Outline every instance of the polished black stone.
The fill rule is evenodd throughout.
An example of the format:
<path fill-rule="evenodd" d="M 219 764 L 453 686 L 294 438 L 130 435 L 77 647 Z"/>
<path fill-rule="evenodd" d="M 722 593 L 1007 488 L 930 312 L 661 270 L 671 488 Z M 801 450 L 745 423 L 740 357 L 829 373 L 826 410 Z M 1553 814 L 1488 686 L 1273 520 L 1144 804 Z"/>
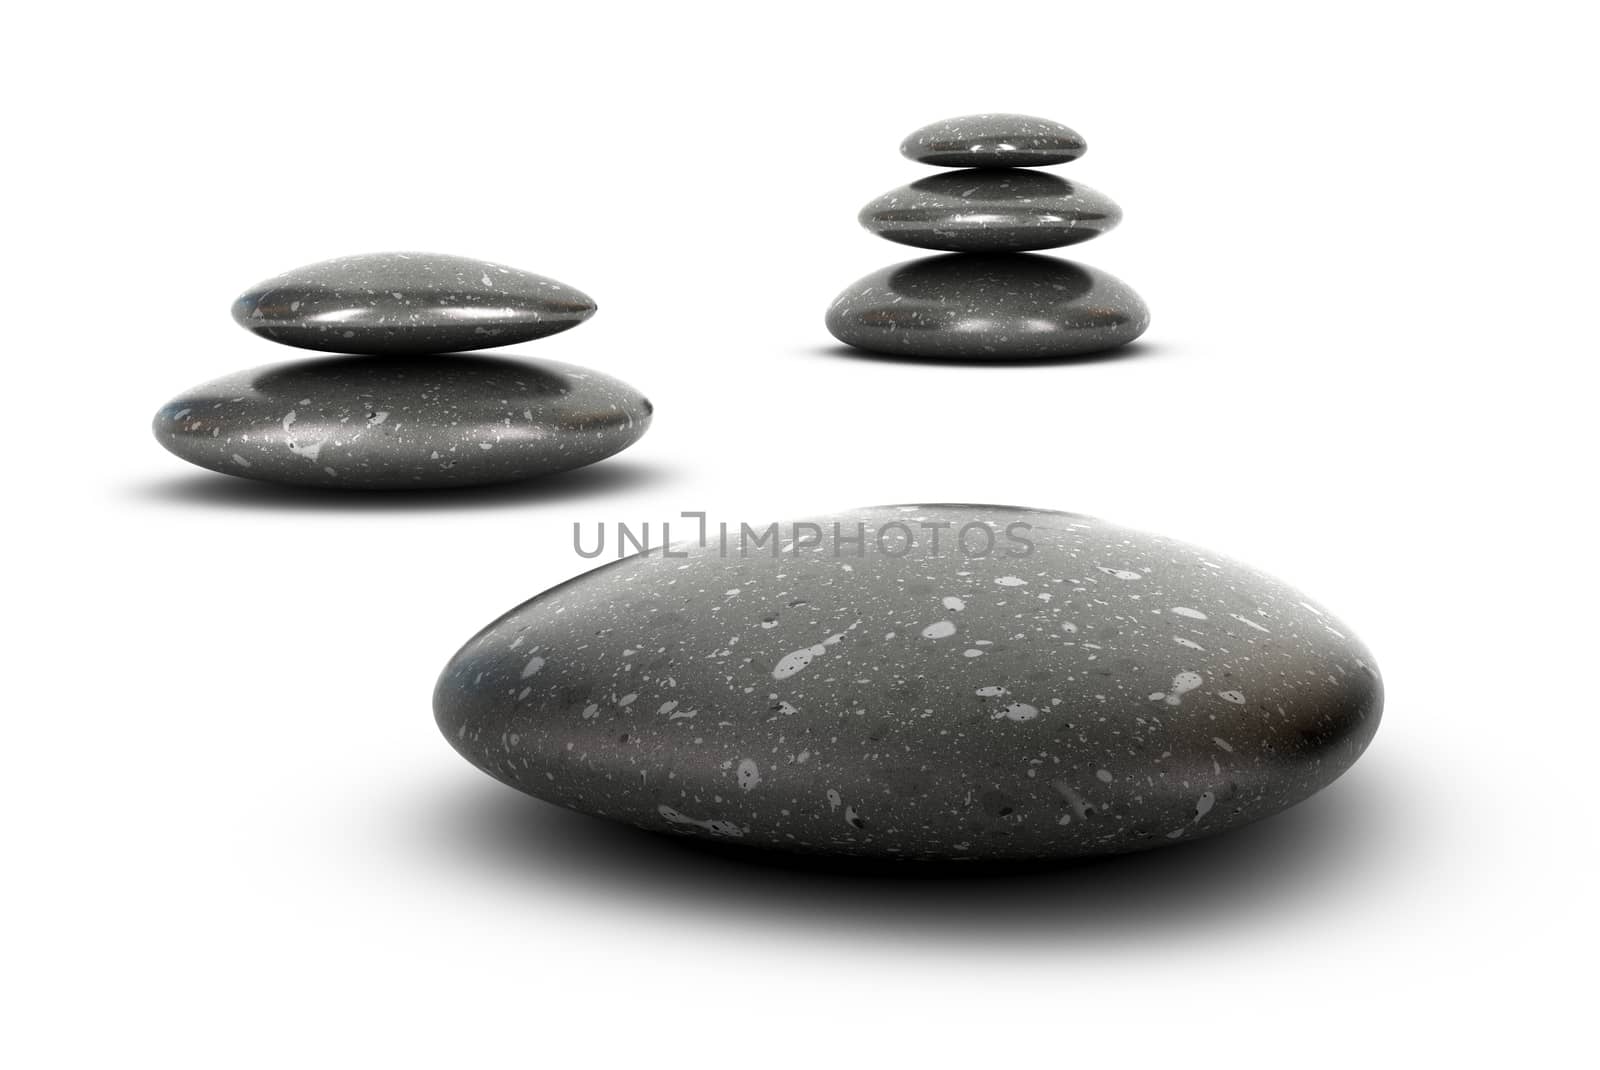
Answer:
<path fill-rule="evenodd" d="M 409 252 L 372 254 L 334 259 L 298 268 L 259 283 L 235 300 L 232 311 L 235 321 L 255 334 L 286 345 L 322 351 L 379 355 L 422 355 L 491 348 L 544 337 L 580 324 L 597 310 L 594 301 L 578 290 L 549 278 L 494 263 L 449 255 Z"/>
<path fill-rule="evenodd" d="M 1149 311 L 1136 293 L 1118 279 L 1094 268 L 1053 257 L 1024 254 L 952 254 L 905 262 L 879 270 L 853 284 L 836 298 L 826 315 L 826 327 L 838 340 L 865 350 L 905 356 L 974 359 L 1051 358 L 1086 354 L 1127 344 L 1148 327 Z"/>
<path fill-rule="evenodd" d="M 593 371 L 561 363 L 466 355 L 427 357 L 341 357 L 305 359 L 253 369 L 195 387 L 162 406 L 152 424 L 157 440 L 171 452 L 191 463 L 226 474 L 284 484 L 363 489 L 416 489 L 509 482 L 585 466 L 622 450 L 642 436 L 651 421 L 652 404 L 626 383 Z"/>
<path fill-rule="evenodd" d="M 963 116 L 931 123 L 913 132 L 901 145 L 901 154 L 917 162 L 946 167 L 1033 167 L 1065 163 L 1080 157 L 1086 150 L 1084 139 L 1072 129 L 1054 121 L 1025 115 L 995 113 Z"/>
<path fill-rule="evenodd" d="M 685 545 L 682 559 L 655 551 L 603 566 L 522 604 L 477 634 L 447 664 L 433 694 L 437 723 L 452 747 L 489 775 L 548 802 L 666 833 L 781 850 L 910 859 L 1051 859 L 1124 852 L 1214 835 L 1283 810 L 1331 783 L 1359 757 L 1379 725 L 1383 688 L 1369 652 L 1325 610 L 1280 581 L 1181 542 L 1070 514 L 977 504 L 872 508 L 818 519 L 811 528 L 782 525 L 767 544 Z"/>
<path fill-rule="evenodd" d="M 1121 219 L 1121 210 L 1110 198 L 1086 186 L 1046 173 L 1021 169 L 972 169 L 933 175 L 879 196 L 860 211 L 859 222 L 868 230 L 891 241 L 923 248 L 963 252 L 1014 252 L 1053 248 L 1090 240 L 1113 228 Z"/>

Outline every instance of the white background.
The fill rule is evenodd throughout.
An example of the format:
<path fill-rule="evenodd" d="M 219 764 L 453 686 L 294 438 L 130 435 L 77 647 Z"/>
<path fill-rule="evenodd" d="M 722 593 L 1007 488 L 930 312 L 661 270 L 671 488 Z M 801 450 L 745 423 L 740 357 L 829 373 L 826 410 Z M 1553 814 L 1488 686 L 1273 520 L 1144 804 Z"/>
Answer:
<path fill-rule="evenodd" d="M 1596 90 L 1586 4 L 1399 4 L 869 4 L 792 6 L 379 4 L 31 5 L 8 15 L 6 81 L 7 597 L 5 1046 L 15 1066 L 952 1065 L 1361 1065 L 1398 1058 L 1555 1066 L 1591 1048 L 1597 823 L 1594 532 Z M 1371 646 L 1388 683 L 1386 718 L 1368 755 L 1332 788 L 1289 813 L 1216 841 L 1044 874 L 928 882 L 766 867 L 706 855 L 529 801 L 469 768 L 436 733 L 428 701 L 435 675 L 462 641 L 509 606 L 589 566 L 570 551 L 572 522 L 659 521 L 696 508 L 736 522 L 916 500 L 1001 502 L 1078 511 L 1188 539 L 1275 572 L 1335 609 Z M 639 386 L 658 406 L 653 430 L 623 456 L 541 487 L 410 498 L 290 494 L 189 468 L 156 445 L 147 423 L 160 403 L 198 381 L 296 355 L 242 333 L 227 315 L 234 294 L 268 274 L 333 255 L 399 248 L 478 255 L 554 276 L 596 296 L 602 310 L 584 327 L 517 351 L 601 368 Z M 853 216 L 870 197 L 931 172 L 898 157 L 901 137 L 929 120 L 990 109 L 1060 118 L 1087 136 L 1089 154 L 1063 170 L 1121 202 L 1123 226 L 1066 254 L 1112 271 L 1140 290 L 1154 311 L 1146 341 L 1123 358 L 1041 366 L 926 366 L 850 357 L 822 329 L 824 307 L 858 275 L 917 253 L 867 236 Z"/>

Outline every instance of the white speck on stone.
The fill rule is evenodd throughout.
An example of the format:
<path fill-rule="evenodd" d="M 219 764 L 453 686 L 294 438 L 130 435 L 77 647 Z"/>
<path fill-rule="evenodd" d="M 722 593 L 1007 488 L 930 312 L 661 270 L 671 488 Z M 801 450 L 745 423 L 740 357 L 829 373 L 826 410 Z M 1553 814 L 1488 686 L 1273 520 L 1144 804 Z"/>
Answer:
<path fill-rule="evenodd" d="M 847 633 L 854 630 L 862 622 L 858 620 L 843 632 L 836 633 L 824 639 L 821 643 L 792 652 L 784 656 L 773 669 L 772 674 L 775 679 L 785 679 L 796 674 L 805 668 L 817 657 L 825 653 L 828 647 L 836 645 L 842 641 Z"/>
<path fill-rule="evenodd" d="M 773 678 L 781 680 L 791 677 L 804 669 L 817 657 L 825 653 L 827 649 L 820 644 L 794 651 L 781 658 L 771 673 Z"/>
<path fill-rule="evenodd" d="M 1166 692 L 1157 692 L 1150 695 L 1150 700 L 1164 700 L 1169 705 L 1176 706 L 1180 704 L 1182 695 L 1200 686 L 1203 680 L 1200 674 L 1192 671 L 1182 671 L 1175 676 L 1170 691 Z"/>
<path fill-rule="evenodd" d="M 922 629 L 921 634 L 923 638 L 934 639 L 945 638 L 955 634 L 956 626 L 953 621 L 944 620 L 933 623 Z"/>
<path fill-rule="evenodd" d="M 750 791 L 760 784 L 761 776 L 758 765 L 753 759 L 745 758 L 738 763 L 736 775 L 738 784 L 741 790 Z"/>
<path fill-rule="evenodd" d="M 997 710 L 993 715 L 993 719 L 1004 719 L 1016 722 L 1030 721 L 1036 718 L 1039 712 L 1037 708 L 1027 703 L 1013 702 Z"/>
<path fill-rule="evenodd" d="M 310 443 L 302 444 L 291 442 L 287 445 L 290 452 L 314 463 L 319 459 L 321 449 L 333 438 L 332 432 L 320 439 Z"/>

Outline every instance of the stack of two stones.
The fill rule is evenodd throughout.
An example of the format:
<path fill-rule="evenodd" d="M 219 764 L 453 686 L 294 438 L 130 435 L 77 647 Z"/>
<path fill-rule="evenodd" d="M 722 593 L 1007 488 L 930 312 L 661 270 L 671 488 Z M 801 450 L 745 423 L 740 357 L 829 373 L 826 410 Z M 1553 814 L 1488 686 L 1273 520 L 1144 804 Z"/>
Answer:
<path fill-rule="evenodd" d="M 251 369 L 191 389 L 160 408 L 152 427 L 160 444 L 190 463 L 227 474 L 291 485 L 376 489 L 422 489 L 526 480 L 590 464 L 633 444 L 649 427 L 653 407 L 642 394 L 615 378 L 563 363 L 471 355 L 462 352 L 539 339 L 579 325 L 597 310 L 588 295 L 552 279 L 491 262 L 439 254 L 385 253 L 332 259 L 281 274 L 246 291 L 234 302 L 233 319 L 253 333 L 283 345 L 342 354 Z"/>
<path fill-rule="evenodd" d="M 1071 162 L 1087 150 L 1083 138 L 1060 123 L 1024 115 L 984 114 L 940 121 L 915 131 L 901 146 L 902 154 L 917 162 L 959 170 L 939 174 L 889 192 L 869 203 L 858 216 L 864 228 L 890 241 L 956 254 L 904 262 L 868 275 L 841 293 L 827 312 L 827 327 L 837 339 L 861 349 L 911 357 L 970 359 L 1012 359 L 1070 357 L 1109 349 L 1135 340 L 1148 327 L 1149 311 L 1134 290 L 1105 272 L 1058 258 L 1026 255 L 1030 251 L 1071 245 L 1103 235 L 1121 220 L 1121 211 L 1111 199 L 1088 187 L 1033 168 Z"/>

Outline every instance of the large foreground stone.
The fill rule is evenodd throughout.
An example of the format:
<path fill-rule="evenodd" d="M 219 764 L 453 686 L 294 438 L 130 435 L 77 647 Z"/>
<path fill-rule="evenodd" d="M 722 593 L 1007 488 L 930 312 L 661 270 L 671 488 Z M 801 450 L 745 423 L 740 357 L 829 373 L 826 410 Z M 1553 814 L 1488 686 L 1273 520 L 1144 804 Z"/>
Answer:
<path fill-rule="evenodd" d="M 656 551 L 605 565 L 521 605 L 481 632 L 456 654 L 439 678 L 433 704 L 443 734 L 471 762 L 503 782 L 556 804 L 662 832 L 781 850 L 914 859 L 1046 859 L 1117 853 L 1213 835 L 1280 811 L 1325 787 L 1360 756 L 1379 724 L 1383 688 L 1369 653 L 1329 612 L 1277 580 L 1180 542 L 1065 513 L 987 506 L 907 506 L 859 510 L 780 533 L 785 541 L 689 547 L 681 559 Z"/>

